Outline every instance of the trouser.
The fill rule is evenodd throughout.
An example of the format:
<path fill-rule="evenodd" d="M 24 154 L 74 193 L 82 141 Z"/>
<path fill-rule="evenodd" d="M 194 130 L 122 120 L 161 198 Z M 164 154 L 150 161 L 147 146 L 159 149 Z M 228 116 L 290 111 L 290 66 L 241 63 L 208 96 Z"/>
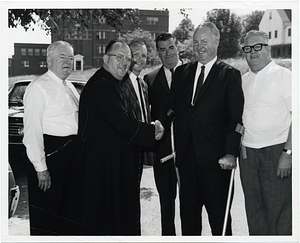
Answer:
<path fill-rule="evenodd" d="M 180 211 L 182 231 L 182 235 L 201 235 L 202 227 L 202 207 L 205 206 L 208 216 L 210 227 L 211 227 L 212 235 L 222 235 L 223 225 L 225 214 L 230 181 L 231 171 L 229 170 L 205 170 L 200 167 L 197 161 L 193 144 L 191 139 L 190 139 L 183 161 L 179 168 L 181 185 L 180 202 Z M 230 212 L 228 216 L 227 227 L 225 233 L 227 235 L 232 235 Z"/>
<path fill-rule="evenodd" d="M 153 167 L 154 171 L 154 176 L 156 185 L 159 195 L 160 204 L 161 218 L 162 235 L 176 235 L 175 224 L 174 222 L 175 218 L 175 202 L 177 191 L 177 181 L 175 169 L 174 160 L 172 159 L 161 164 L 157 159 Z"/>
<path fill-rule="evenodd" d="M 61 235 L 64 229 L 64 223 L 62 208 L 64 197 L 66 181 L 68 180 L 68 169 L 71 168 L 71 158 L 73 153 L 75 136 L 61 137 L 46 135 L 44 135 L 44 139 L 45 153 L 50 155 L 46 157 L 46 163 L 51 179 L 51 187 L 45 192 L 38 187 L 38 182 L 37 173 L 31 163 L 28 164 L 28 186 L 29 208 L 30 230 L 30 235 Z"/>
<path fill-rule="evenodd" d="M 242 148 L 240 163 L 240 175 L 245 198 L 245 202 L 246 212 L 249 230 L 249 235 L 292 235 L 292 194 L 291 177 L 283 180 L 278 179 L 276 175 L 277 171 L 278 163 L 281 154 L 284 147 L 284 144 L 277 145 L 256 149 L 245 147 Z"/>

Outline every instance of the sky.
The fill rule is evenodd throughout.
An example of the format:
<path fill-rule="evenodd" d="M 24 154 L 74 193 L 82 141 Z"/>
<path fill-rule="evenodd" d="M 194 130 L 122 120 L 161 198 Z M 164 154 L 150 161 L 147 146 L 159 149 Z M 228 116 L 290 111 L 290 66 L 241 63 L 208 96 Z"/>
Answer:
<path fill-rule="evenodd" d="M 178 13 L 180 8 L 185 8 L 193 24 L 196 26 L 202 22 L 206 16 L 206 13 L 214 8 L 228 8 L 230 5 L 230 10 L 238 15 L 244 15 L 256 10 L 264 10 L 268 8 L 281 7 L 270 3 L 271 1 L 265 2 L 261 1 L 255 2 L 254 1 L 250 2 L 236 1 L 231 2 L 225 1 L 212 1 L 208 2 L 199 0 L 197 1 L 159 1 L 159 5 L 157 0 L 144 2 L 142 1 L 130 2 L 126 2 L 126 5 L 119 4 L 116 6 L 129 8 L 131 7 L 143 9 L 153 9 L 157 6 L 160 6 L 156 9 L 168 8 L 169 12 L 169 32 L 172 32 L 179 24 L 184 17 Z M 30 30 L 26 32 L 22 27 L 9 29 L 6 25 L 7 33 L 7 42 L 4 40 L 3 44 L 7 43 L 7 51 L 8 57 L 12 57 L 14 50 L 14 43 L 50 43 L 51 39 L 50 35 L 47 36 L 45 31 L 41 30 L 37 25 L 34 31 Z M 39 5 L 35 1 L 33 6 L 19 4 L 19 6 L 15 4 L 11 6 L 8 5 L 7 9 L 12 8 L 29 8 L 33 7 L 38 8 L 38 7 L 45 8 L 49 1 Z M 76 8 L 82 7 L 79 2 L 73 1 L 69 7 Z M 95 1 L 90 4 L 93 7 L 99 7 L 99 0 L 97 5 L 95 5 Z M 101 7 L 102 8 L 106 7 L 107 2 L 115 2 L 113 1 L 105 1 Z M 59 1 L 54 7 L 60 8 Z M 66 6 L 61 5 L 61 9 Z M 109 7 L 117 7 L 113 6 L 109 5 Z"/>

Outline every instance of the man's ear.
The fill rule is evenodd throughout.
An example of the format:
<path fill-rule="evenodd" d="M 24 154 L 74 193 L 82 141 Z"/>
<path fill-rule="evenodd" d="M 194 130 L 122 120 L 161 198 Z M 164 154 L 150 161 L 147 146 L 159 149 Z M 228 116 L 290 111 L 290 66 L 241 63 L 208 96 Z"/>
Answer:
<path fill-rule="evenodd" d="M 103 56 L 103 61 L 107 66 L 109 56 L 105 54 Z"/>

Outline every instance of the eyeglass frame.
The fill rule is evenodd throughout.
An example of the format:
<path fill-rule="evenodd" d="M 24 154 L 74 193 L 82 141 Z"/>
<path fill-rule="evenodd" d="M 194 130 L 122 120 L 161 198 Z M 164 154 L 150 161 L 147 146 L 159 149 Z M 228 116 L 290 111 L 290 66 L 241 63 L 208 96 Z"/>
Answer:
<path fill-rule="evenodd" d="M 252 51 L 252 49 L 257 52 L 262 50 L 262 47 L 265 46 L 269 46 L 268 44 L 264 43 L 256 43 L 256 44 L 251 46 L 249 45 L 242 47 L 242 49 L 244 52 L 245 53 L 251 53 Z M 246 52 L 245 49 L 246 48 L 247 48 L 250 47 L 250 51 Z M 255 47 L 256 46 L 260 46 L 260 48 L 256 50 Z"/>
<path fill-rule="evenodd" d="M 115 56 L 116 58 L 119 62 L 123 62 L 125 59 L 127 62 L 131 62 L 132 60 L 132 58 L 126 57 L 124 55 L 120 54 L 111 54 L 107 53 L 109 54 L 104 54 L 110 56 Z M 119 59 L 122 58 L 121 60 Z"/>

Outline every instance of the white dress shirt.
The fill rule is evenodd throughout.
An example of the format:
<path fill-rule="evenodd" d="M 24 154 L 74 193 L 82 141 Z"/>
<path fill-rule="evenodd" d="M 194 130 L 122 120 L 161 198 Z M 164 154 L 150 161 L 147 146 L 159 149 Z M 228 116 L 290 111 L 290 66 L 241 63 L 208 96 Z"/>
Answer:
<path fill-rule="evenodd" d="M 193 95 L 191 101 L 191 102 L 193 101 L 196 90 L 198 79 L 200 75 L 201 71 L 201 66 L 203 66 L 199 61 L 197 64 L 197 67 L 194 80 Z M 205 66 L 204 77 L 203 83 L 205 83 L 205 81 L 212 67 L 216 61 L 217 59 L 217 55 L 213 60 L 204 65 L 204 66 Z"/>
<path fill-rule="evenodd" d="M 169 88 L 171 88 L 172 78 L 172 74 L 171 70 L 167 68 L 164 66 L 163 66 L 165 74 Z M 176 68 L 181 65 L 182 65 L 182 61 L 180 59 L 177 64 L 174 68 L 174 72 L 175 72 Z"/>
<path fill-rule="evenodd" d="M 142 111 L 142 106 L 140 98 L 139 90 L 137 80 L 138 76 L 137 76 L 132 72 L 130 72 L 129 76 L 133 86 L 136 93 L 136 95 L 138 99 L 141 110 Z M 146 120 L 143 115 L 143 111 L 142 113 L 141 111 L 142 119 L 142 121 L 145 122 Z M 143 103 L 146 104 L 145 102 L 145 98 L 143 92 L 142 93 Z M 140 80 L 144 80 L 140 77 L 139 78 Z M 146 107 L 145 106 L 145 111 L 147 111 Z"/>
<path fill-rule="evenodd" d="M 47 169 L 45 158 L 43 134 L 58 136 L 67 136 L 77 134 L 78 124 L 78 110 L 73 100 L 69 95 L 64 85 L 62 80 L 57 77 L 52 71 L 48 70 L 45 74 L 30 83 L 26 90 L 24 97 L 24 135 L 23 142 L 26 147 L 28 157 L 35 167 L 36 171 L 43 171 Z M 72 90 L 75 96 L 79 99 L 79 95 L 74 86 L 69 82 L 67 82 L 68 87 Z"/>

